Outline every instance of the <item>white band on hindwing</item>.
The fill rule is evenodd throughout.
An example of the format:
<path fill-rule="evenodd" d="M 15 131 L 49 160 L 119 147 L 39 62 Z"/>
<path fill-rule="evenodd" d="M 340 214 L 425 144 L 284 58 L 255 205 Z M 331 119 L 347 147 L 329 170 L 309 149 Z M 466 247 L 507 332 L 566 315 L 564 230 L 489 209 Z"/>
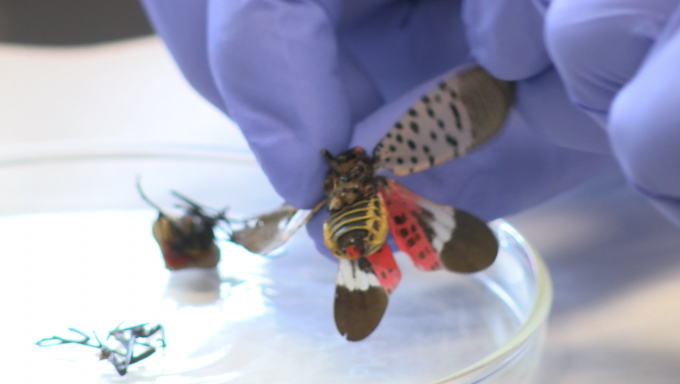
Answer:
<path fill-rule="evenodd" d="M 358 290 L 365 291 L 369 289 L 370 286 L 381 288 L 381 286 L 377 278 L 374 274 L 362 271 L 359 267 L 358 261 L 356 260 L 339 259 L 338 273 L 336 279 L 336 285 L 346 287 L 349 291 Z"/>

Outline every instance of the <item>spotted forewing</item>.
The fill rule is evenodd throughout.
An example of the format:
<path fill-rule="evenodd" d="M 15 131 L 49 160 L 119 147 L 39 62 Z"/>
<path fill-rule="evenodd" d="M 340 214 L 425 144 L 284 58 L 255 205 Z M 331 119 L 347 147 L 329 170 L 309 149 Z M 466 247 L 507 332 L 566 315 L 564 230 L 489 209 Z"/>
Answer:
<path fill-rule="evenodd" d="M 464 155 L 470 150 L 487 141 L 501 128 L 513 99 L 513 84 L 495 79 L 480 67 L 473 67 L 443 79 L 436 87 L 423 96 L 408 109 L 391 128 L 375 148 L 373 154 L 378 170 L 385 169 L 398 176 L 420 171 Z"/>

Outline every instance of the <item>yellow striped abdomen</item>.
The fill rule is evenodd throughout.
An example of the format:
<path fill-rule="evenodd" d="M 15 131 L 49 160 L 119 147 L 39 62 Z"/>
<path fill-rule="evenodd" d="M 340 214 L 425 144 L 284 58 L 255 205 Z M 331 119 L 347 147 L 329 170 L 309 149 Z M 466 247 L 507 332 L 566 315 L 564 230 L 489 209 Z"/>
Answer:
<path fill-rule="evenodd" d="M 355 203 L 331 215 L 324 223 L 323 229 L 324 243 L 334 256 L 341 258 L 355 258 L 347 256 L 347 246 L 353 246 L 360 256 L 367 256 L 376 252 L 380 249 L 386 238 L 388 231 L 388 223 L 384 203 L 381 196 L 377 194 L 373 196 Z"/>

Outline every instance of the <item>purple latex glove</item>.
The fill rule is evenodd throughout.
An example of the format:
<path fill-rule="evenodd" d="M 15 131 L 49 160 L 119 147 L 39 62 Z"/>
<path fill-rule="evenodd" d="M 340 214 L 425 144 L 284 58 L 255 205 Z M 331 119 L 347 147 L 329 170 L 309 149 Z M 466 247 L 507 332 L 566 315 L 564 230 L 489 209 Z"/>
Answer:
<path fill-rule="evenodd" d="M 548 11 L 546 30 L 548 47 L 555 64 L 564 80 L 571 100 L 601 124 L 607 132 L 614 153 L 630 183 L 678 225 L 680 219 L 680 0 L 557 0 L 552 2 Z"/>
<path fill-rule="evenodd" d="M 328 169 L 319 151 L 325 148 L 335 155 L 356 145 L 370 150 L 412 102 L 437 80 L 460 64 L 477 61 L 498 78 L 518 81 L 515 106 L 499 136 L 464 158 L 400 179 L 405 186 L 435 201 L 459 207 L 488 220 L 534 206 L 613 165 L 605 133 L 581 111 L 571 105 L 543 47 L 543 9 L 529 0 L 422 1 L 412 0 L 355 1 L 327 0 L 142 0 L 150 18 L 190 83 L 204 96 L 238 123 L 257 159 L 278 193 L 289 203 L 300 208 L 310 208 L 322 198 L 321 183 Z M 309 223 L 308 232 L 317 240 L 321 240 L 321 224 L 327 215 L 321 214 Z"/>

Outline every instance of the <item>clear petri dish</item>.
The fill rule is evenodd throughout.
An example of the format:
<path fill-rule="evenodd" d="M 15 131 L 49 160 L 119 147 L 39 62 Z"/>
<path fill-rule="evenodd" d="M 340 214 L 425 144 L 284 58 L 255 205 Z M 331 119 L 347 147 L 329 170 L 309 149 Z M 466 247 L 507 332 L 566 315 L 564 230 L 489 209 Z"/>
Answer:
<path fill-rule="evenodd" d="M 172 188 L 205 205 L 220 208 L 230 204 L 232 215 L 249 215 L 281 203 L 250 156 L 230 153 L 155 148 L 93 150 L 84 146 L 37 156 L 28 152 L 0 164 L 0 178 L 9 186 L 0 197 L 0 229 L 5 267 L 0 271 L 1 297 L 5 313 L 6 342 L 2 358 L 8 368 L 2 375 L 14 382 L 116 383 L 121 382 L 201 383 L 528 383 L 539 360 L 544 331 L 552 297 L 550 278 L 542 260 L 510 225 L 502 220 L 490 223 L 502 246 L 496 263 L 485 271 L 471 275 L 417 271 L 403 255 L 397 254 L 403 280 L 392 296 L 382 322 L 374 333 L 361 342 L 348 342 L 338 334 L 333 323 L 332 308 L 336 267 L 334 261 L 320 256 L 303 230 L 299 232 L 275 259 L 251 254 L 229 242 L 221 242 L 222 260 L 217 269 L 170 272 L 164 269 L 159 250 L 151 235 L 151 224 L 157 215 L 136 195 L 135 178 L 140 174 L 146 193 L 161 206 L 172 208 L 173 201 L 168 193 Z M 120 378 L 112 366 L 95 358 L 95 350 L 80 346 L 37 347 L 33 343 L 44 337 L 67 334 L 69 326 L 103 335 L 124 320 L 126 326 L 141 323 L 162 323 L 165 327 L 168 348 L 131 367 L 127 375 Z"/>

